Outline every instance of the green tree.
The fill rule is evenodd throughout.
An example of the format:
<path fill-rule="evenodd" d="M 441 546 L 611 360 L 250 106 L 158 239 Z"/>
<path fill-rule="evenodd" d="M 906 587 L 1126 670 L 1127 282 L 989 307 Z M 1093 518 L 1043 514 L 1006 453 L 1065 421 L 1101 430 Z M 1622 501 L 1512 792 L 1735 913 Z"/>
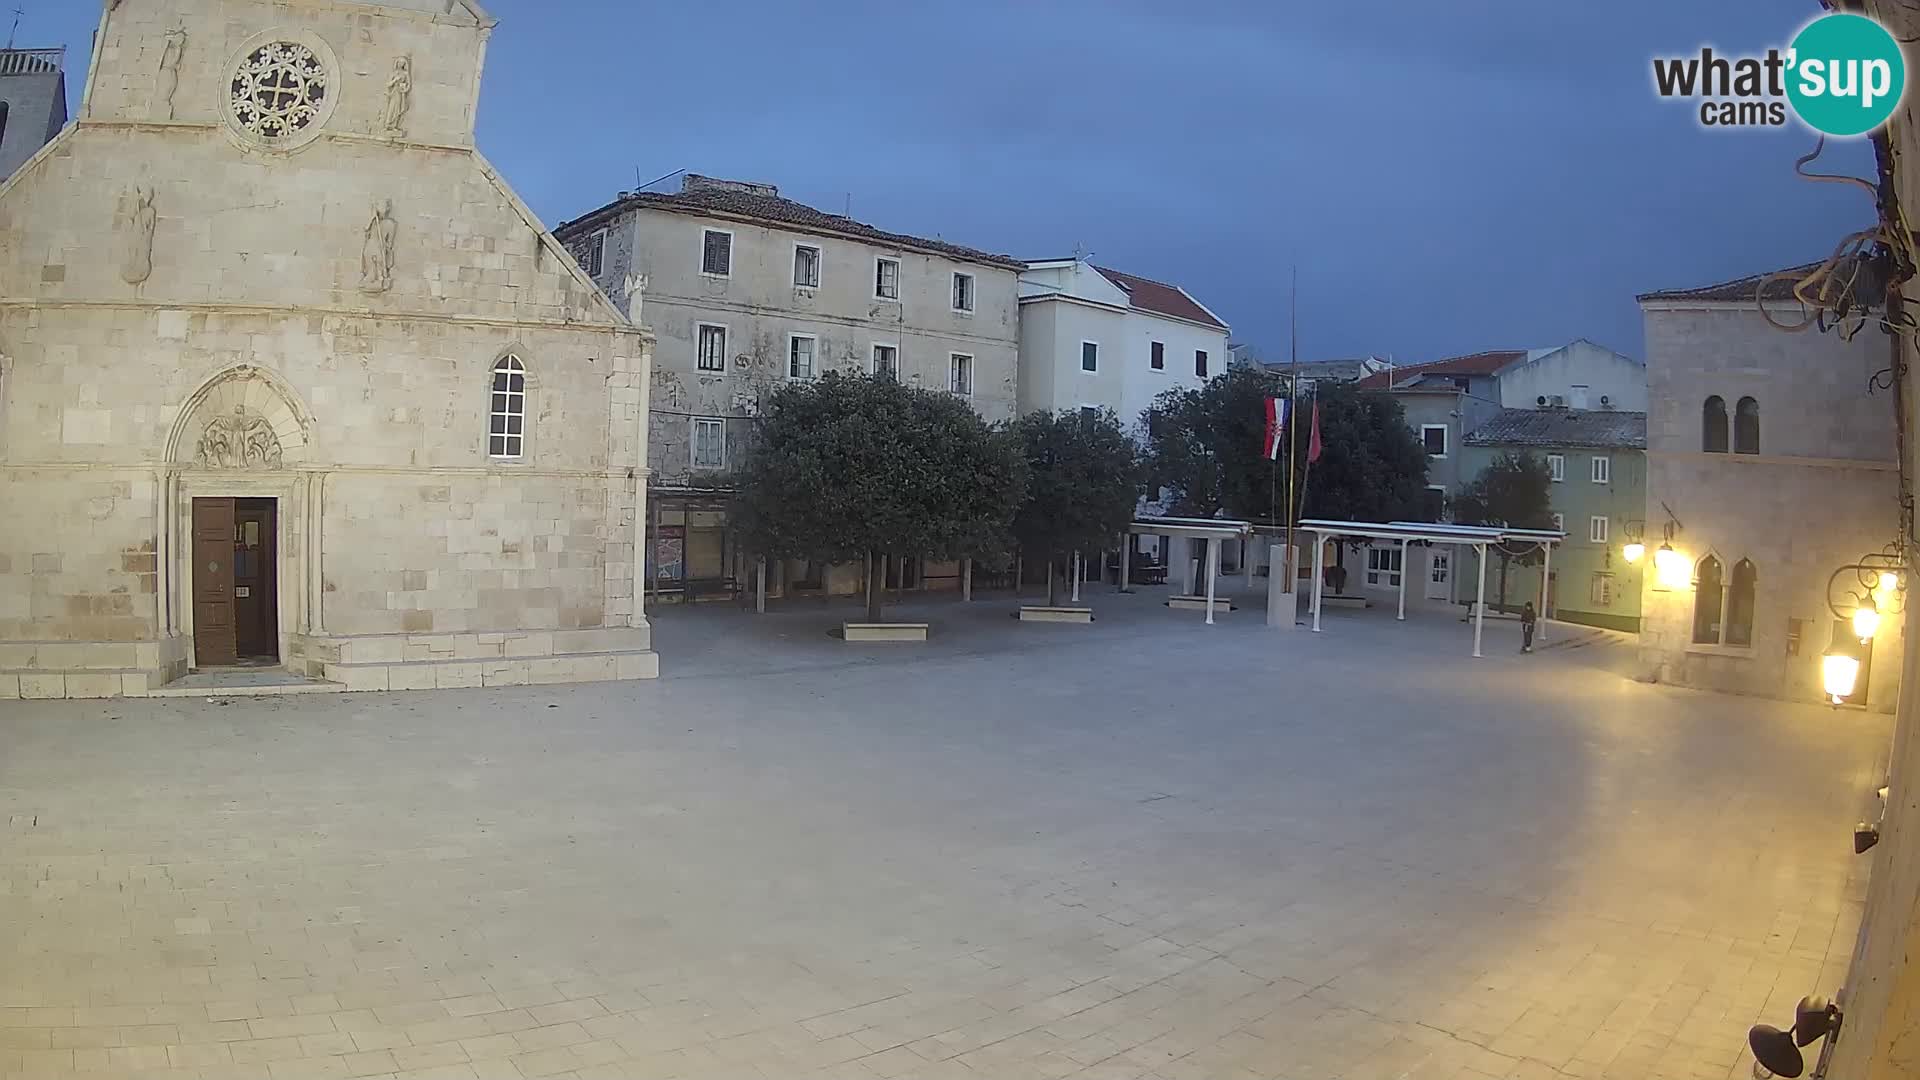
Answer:
<path fill-rule="evenodd" d="M 1347 384 L 1322 384 L 1299 400 L 1294 434 L 1276 462 L 1264 453 L 1266 399 L 1289 396 L 1287 379 L 1263 368 L 1231 369 L 1199 388 L 1164 392 L 1143 415 L 1149 484 L 1170 494 L 1173 513 L 1206 517 L 1223 510 L 1232 517 L 1265 522 L 1287 520 L 1288 450 L 1294 455 L 1293 484 L 1303 485 L 1303 517 L 1388 521 L 1419 517 L 1426 499 L 1426 454 L 1405 420 L 1400 403 L 1388 393 L 1360 391 Z M 1307 462 L 1313 403 L 1318 400 L 1323 452 L 1310 468 Z"/>
<path fill-rule="evenodd" d="M 1071 410 L 1056 413 L 1034 412 L 1016 422 L 1013 429 L 1024 455 L 1028 480 L 1025 497 L 1014 518 L 1011 530 L 1023 551 L 1046 555 L 1048 563 L 1048 604 L 1056 603 L 1056 566 L 1064 552 L 1104 550 L 1130 523 L 1140 496 L 1140 472 L 1136 449 L 1114 413 Z"/>
<path fill-rule="evenodd" d="M 1009 432 L 994 430 L 959 397 L 943 392 L 910 388 L 885 378 L 828 373 L 816 380 L 791 382 L 772 394 L 738 478 L 734 517 L 747 544 L 764 556 L 837 562 L 868 558 L 868 619 L 878 622 L 884 593 L 884 558 L 891 553 L 941 559 L 993 556 L 1010 548 L 1009 526 L 1025 490 L 1025 462 Z"/>
<path fill-rule="evenodd" d="M 1529 453 L 1506 453 L 1492 460 L 1481 473 L 1454 496 L 1452 503 L 1456 520 L 1463 524 L 1532 529 L 1553 529 L 1551 506 L 1551 471 L 1544 460 Z M 1494 548 L 1500 559 L 1497 607 L 1505 609 L 1510 563 L 1517 561 L 1526 566 L 1539 562 L 1542 549 L 1536 544 L 1526 551 L 1512 552 L 1503 546 Z"/>

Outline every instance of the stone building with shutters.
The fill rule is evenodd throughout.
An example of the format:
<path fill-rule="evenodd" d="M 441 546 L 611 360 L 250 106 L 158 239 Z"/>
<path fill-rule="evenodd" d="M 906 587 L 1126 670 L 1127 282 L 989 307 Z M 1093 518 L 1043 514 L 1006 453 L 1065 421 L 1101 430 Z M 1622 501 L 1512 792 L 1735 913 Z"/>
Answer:
<path fill-rule="evenodd" d="M 1848 341 L 1836 329 L 1785 332 L 1770 325 L 1755 300 L 1764 283 L 1767 314 L 1787 326 L 1806 318 L 1791 289 L 1811 266 L 1701 287 L 1640 295 L 1645 327 L 1649 402 L 1640 668 L 1645 679 L 1708 689 L 1811 701 L 1824 701 L 1821 655 L 1847 628 L 1846 614 L 1866 589 L 1847 565 L 1874 561 L 1900 534 L 1900 486 L 1889 340 L 1871 325 Z M 1890 712 L 1898 695 L 1906 588 L 1877 599 L 1890 607 L 1866 653 L 1858 691 L 1849 703 Z M 1662 575 L 1653 565 L 1663 544 L 1671 547 L 1677 575 Z"/>
<path fill-rule="evenodd" d="M 0 523 L 0 697 L 104 696 L 153 692 L 191 669 L 249 662 L 361 690 L 652 677 L 658 665 L 634 591 L 634 554 L 645 491 L 649 335 L 609 302 L 474 147 L 474 115 L 491 19 L 470 0 L 124 0 L 105 4 L 79 118 L 0 186 Z"/>
<path fill-rule="evenodd" d="M 660 338 L 650 391 L 649 460 L 655 464 L 648 531 L 649 588 L 665 599 L 733 594 L 748 585 L 751 554 L 736 543 L 728 522 L 729 474 L 738 462 L 761 401 L 781 384 L 831 371 L 890 375 L 910 385 L 958 394 L 990 422 L 1016 415 L 1020 261 L 941 240 L 892 232 L 782 196 L 775 185 L 686 174 L 675 192 L 633 191 L 554 230 L 592 277 L 617 298 L 644 280 L 649 322 Z M 771 594 L 855 593 L 865 580 L 862 568 L 790 561 L 769 567 Z M 908 556 L 889 561 L 889 588 L 959 588 L 961 565 Z"/>

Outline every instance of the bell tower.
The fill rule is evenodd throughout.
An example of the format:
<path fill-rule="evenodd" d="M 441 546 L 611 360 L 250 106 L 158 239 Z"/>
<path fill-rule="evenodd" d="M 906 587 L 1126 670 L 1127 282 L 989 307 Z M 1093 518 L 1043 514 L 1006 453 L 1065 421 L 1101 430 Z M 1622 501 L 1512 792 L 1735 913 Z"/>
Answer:
<path fill-rule="evenodd" d="M 68 118 L 64 72 L 64 48 L 40 49 L 8 48 L 0 50 L 0 180 L 6 179 L 64 127 Z"/>

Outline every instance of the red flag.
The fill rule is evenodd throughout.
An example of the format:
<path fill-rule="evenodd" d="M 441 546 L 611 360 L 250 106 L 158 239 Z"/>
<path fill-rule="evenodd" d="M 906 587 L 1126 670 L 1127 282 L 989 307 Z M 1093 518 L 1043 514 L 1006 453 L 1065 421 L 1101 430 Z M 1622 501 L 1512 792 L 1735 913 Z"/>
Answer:
<path fill-rule="evenodd" d="M 1313 406 L 1311 426 L 1311 430 L 1306 459 L 1309 464 L 1315 461 L 1321 456 L 1323 447 L 1322 443 L 1318 405 L 1316 400 Z"/>
<path fill-rule="evenodd" d="M 1270 396 L 1266 401 L 1266 420 L 1263 449 L 1269 460 L 1277 460 L 1287 419 L 1287 400 Z"/>

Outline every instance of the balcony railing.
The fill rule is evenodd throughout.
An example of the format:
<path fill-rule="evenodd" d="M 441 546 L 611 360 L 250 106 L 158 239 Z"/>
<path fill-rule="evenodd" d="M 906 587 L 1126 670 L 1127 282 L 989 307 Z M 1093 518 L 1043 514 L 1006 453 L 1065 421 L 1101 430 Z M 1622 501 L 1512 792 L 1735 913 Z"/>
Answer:
<path fill-rule="evenodd" d="M 65 51 L 64 47 L 48 49 L 0 49 L 0 76 L 24 74 L 51 74 L 62 72 Z"/>

